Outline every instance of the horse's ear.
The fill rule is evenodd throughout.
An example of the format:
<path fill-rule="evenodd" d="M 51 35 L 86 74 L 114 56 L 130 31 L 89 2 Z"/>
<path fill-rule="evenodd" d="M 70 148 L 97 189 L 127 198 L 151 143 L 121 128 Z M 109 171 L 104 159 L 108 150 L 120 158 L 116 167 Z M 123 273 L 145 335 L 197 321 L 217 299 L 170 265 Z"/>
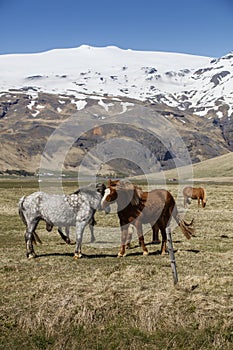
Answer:
<path fill-rule="evenodd" d="M 107 187 L 111 187 L 116 185 L 116 181 L 109 179 L 108 179 L 107 183 Z"/>
<path fill-rule="evenodd" d="M 108 187 L 116 186 L 117 185 L 119 181 L 117 180 L 113 180 L 109 179 L 107 183 Z"/>
<path fill-rule="evenodd" d="M 110 186 L 115 188 L 116 189 L 122 188 L 121 187 L 121 181 L 119 180 L 109 180 L 111 181 Z"/>

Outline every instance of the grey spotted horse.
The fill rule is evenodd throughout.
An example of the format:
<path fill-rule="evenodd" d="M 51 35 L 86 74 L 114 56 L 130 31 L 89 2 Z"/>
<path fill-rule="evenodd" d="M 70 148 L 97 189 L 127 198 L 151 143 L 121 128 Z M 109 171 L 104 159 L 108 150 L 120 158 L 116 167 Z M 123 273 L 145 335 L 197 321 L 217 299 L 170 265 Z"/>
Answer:
<path fill-rule="evenodd" d="M 95 211 L 94 209 L 91 217 L 88 223 L 89 229 L 91 234 L 91 238 L 90 242 L 92 243 L 95 242 L 94 227 L 97 224 L 94 215 L 95 217 L 96 210 Z M 65 227 L 65 234 L 63 233 L 63 229 L 62 227 L 58 227 L 58 232 L 61 237 L 67 244 L 71 244 L 70 237 L 70 227 L 68 226 Z M 111 210 L 110 206 L 107 206 L 107 207 L 103 209 L 101 208 L 98 209 L 101 210 L 105 212 L 105 214 L 109 214 Z M 46 230 L 49 232 L 51 232 L 54 226 L 46 222 Z M 35 233 L 35 237 L 40 243 L 40 239 L 39 239 L 37 234 L 34 232 Z M 78 194 L 79 189 L 75 192 L 71 194 Z"/>
<path fill-rule="evenodd" d="M 44 192 L 35 192 L 27 196 L 23 196 L 19 201 L 18 207 L 19 209 L 19 214 L 26 227 L 25 237 L 27 257 L 32 258 L 36 257 L 36 255 L 32 243 L 39 239 L 35 231 L 40 220 L 45 220 L 47 230 L 51 229 L 54 226 L 69 228 L 71 226 L 76 226 L 76 244 L 74 256 L 75 259 L 82 257 L 81 248 L 84 229 L 91 219 L 96 210 L 100 208 L 100 204 L 106 188 L 105 184 L 98 184 L 95 186 L 91 185 L 86 187 L 81 188 L 74 193 L 69 195 L 65 195 L 48 194 Z"/>
<path fill-rule="evenodd" d="M 63 228 L 64 227 L 58 227 L 58 232 L 60 236 L 67 244 L 71 244 L 70 235 L 70 228 L 69 226 L 65 226 L 64 229 L 65 229 L 65 233 L 64 235 Z M 96 210 L 95 210 L 92 215 L 92 216 L 89 221 L 88 225 L 90 230 L 91 236 L 91 242 L 92 244 L 95 240 L 94 231 L 94 225 L 96 225 L 96 222 L 94 217 Z M 49 224 L 51 223 L 46 222 L 46 230 L 49 232 L 51 232 L 53 228 L 53 225 Z M 38 236 L 34 230 L 34 233 L 36 240 L 40 242 L 40 240 L 38 237 Z"/>

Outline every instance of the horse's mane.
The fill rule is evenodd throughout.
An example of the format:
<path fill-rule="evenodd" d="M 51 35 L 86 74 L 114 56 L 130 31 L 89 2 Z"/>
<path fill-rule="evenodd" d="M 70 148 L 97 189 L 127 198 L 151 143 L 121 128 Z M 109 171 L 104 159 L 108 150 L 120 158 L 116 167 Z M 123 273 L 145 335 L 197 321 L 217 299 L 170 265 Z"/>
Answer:
<path fill-rule="evenodd" d="M 97 192 L 101 193 L 102 196 L 104 192 L 104 191 L 106 188 L 107 187 L 103 184 L 99 183 L 98 184 L 94 185 L 96 184 L 89 184 L 88 186 L 84 187 L 80 187 L 79 189 L 72 193 L 73 194 L 85 193 L 88 194 L 92 195 Z"/>
<path fill-rule="evenodd" d="M 139 205 L 142 198 L 143 191 L 142 191 L 141 187 L 138 186 L 129 182 L 127 182 L 119 181 L 117 185 L 117 190 L 123 190 L 126 194 L 128 197 L 129 203 L 130 201 L 133 206 L 137 206 Z"/>

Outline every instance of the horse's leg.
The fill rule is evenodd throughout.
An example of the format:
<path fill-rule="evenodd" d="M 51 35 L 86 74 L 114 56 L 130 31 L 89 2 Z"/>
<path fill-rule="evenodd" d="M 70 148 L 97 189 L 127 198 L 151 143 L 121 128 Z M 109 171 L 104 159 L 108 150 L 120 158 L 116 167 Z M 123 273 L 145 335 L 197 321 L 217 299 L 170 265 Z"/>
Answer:
<path fill-rule="evenodd" d="M 187 208 L 187 198 L 188 197 L 184 196 L 184 208 Z"/>
<path fill-rule="evenodd" d="M 26 254 L 29 259 L 31 258 L 35 258 L 36 256 L 33 246 L 33 238 L 34 231 L 35 231 L 39 221 L 39 219 L 33 219 L 32 222 L 27 223 L 26 231 L 25 234 L 26 250 Z"/>
<path fill-rule="evenodd" d="M 140 221 L 138 220 L 136 220 L 135 227 L 136 227 L 139 240 L 139 244 L 141 247 L 143 251 L 143 255 L 148 255 L 149 253 L 145 245 L 143 233 L 142 229 L 142 225 Z"/>
<path fill-rule="evenodd" d="M 96 210 L 94 210 L 88 224 L 89 224 L 89 227 L 91 235 L 91 243 L 95 242 L 96 238 L 95 240 L 94 231 L 94 227 L 96 224 L 95 218 L 94 217 Z"/>
<path fill-rule="evenodd" d="M 126 254 L 125 250 L 126 248 L 126 244 L 128 236 L 128 230 L 129 224 L 121 226 L 121 247 L 119 252 L 118 253 L 118 257 L 124 257 Z"/>
<path fill-rule="evenodd" d="M 161 227 L 160 230 L 161 230 L 162 240 L 161 251 L 161 255 L 165 255 L 165 254 L 167 250 L 167 238 L 166 231 L 164 227 Z"/>
<path fill-rule="evenodd" d="M 166 245 L 167 241 L 166 227 L 167 227 L 170 221 L 170 216 L 168 212 L 165 215 L 161 216 L 157 222 L 159 228 L 161 232 L 162 238 L 161 251 L 161 255 L 164 255 L 166 253 L 167 249 Z"/>
<path fill-rule="evenodd" d="M 82 257 L 81 249 L 83 234 L 85 227 L 87 224 L 87 222 L 85 221 L 78 222 L 80 221 L 76 222 L 76 244 L 74 256 L 74 259 L 78 259 Z"/>
<path fill-rule="evenodd" d="M 71 244 L 70 237 L 69 238 L 70 232 L 70 226 L 66 226 L 65 228 L 66 238 L 67 236 L 66 241 L 67 244 Z"/>
<path fill-rule="evenodd" d="M 158 236 L 159 230 L 159 228 L 156 222 L 154 225 L 151 223 L 153 233 L 152 234 L 152 242 L 153 244 L 157 244 L 161 243 L 161 242 Z"/>
<path fill-rule="evenodd" d="M 126 249 L 129 249 L 131 245 L 132 238 L 133 232 L 133 225 L 129 225 L 128 230 L 126 245 Z"/>
<path fill-rule="evenodd" d="M 94 231 L 94 227 L 92 223 L 93 222 L 89 223 L 89 227 L 91 235 L 91 243 L 95 242 L 96 238 L 95 240 Z"/>
<path fill-rule="evenodd" d="M 64 234 L 61 227 L 58 227 L 58 232 L 63 240 L 68 244 L 72 243 L 70 242 L 69 233 L 69 227 L 65 227 L 66 235 L 64 235 Z"/>

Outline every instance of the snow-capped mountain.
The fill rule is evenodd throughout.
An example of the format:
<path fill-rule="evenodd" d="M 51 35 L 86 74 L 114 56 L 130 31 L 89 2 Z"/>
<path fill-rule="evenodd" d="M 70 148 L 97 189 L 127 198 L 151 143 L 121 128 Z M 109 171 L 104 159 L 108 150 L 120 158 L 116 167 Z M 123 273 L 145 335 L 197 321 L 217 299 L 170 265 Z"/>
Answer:
<path fill-rule="evenodd" d="M 84 107 L 87 96 L 98 97 L 102 101 L 104 96 L 125 96 L 142 101 L 156 102 L 163 103 L 171 107 L 175 107 L 181 110 L 187 110 L 200 116 L 214 117 L 231 116 L 233 112 L 233 52 L 218 59 L 214 58 L 174 53 L 125 50 L 115 47 L 109 47 L 99 48 L 83 45 L 77 48 L 54 50 L 42 53 L 32 54 L 4 55 L 0 56 L 0 92 L 14 89 L 27 91 L 35 97 L 37 92 L 72 95 L 78 98 L 77 110 Z"/>
<path fill-rule="evenodd" d="M 134 51 L 111 47 L 97 48 L 84 45 L 78 48 L 54 50 L 35 54 L 0 55 L 0 174 L 10 170 L 24 170 L 32 172 L 39 168 L 42 153 L 50 136 L 61 123 L 73 115 L 78 117 L 90 107 L 94 116 L 105 118 L 109 116 L 119 116 L 133 108 L 144 107 L 150 112 L 144 118 L 151 118 L 150 111 L 169 120 L 181 136 L 187 147 L 191 159 L 194 163 L 233 151 L 233 52 L 221 58 L 214 58 L 174 53 Z M 159 167 L 166 169 L 174 166 L 173 160 L 182 156 L 179 149 L 171 140 L 171 149 L 165 149 L 163 144 L 158 140 L 151 140 L 148 135 L 133 128 L 125 131 L 121 128 L 112 128 L 110 124 L 102 128 L 98 128 L 78 138 L 66 159 L 64 166 L 69 170 L 76 170 L 84 156 L 98 143 L 115 137 L 137 140 L 148 148 L 159 162 Z M 122 173 L 126 171 L 136 175 L 139 170 L 134 164 L 115 159 L 105 166 L 103 172 L 110 173 L 116 169 Z M 122 155 L 128 146 L 121 141 L 116 148 L 122 148 Z M 110 153 L 108 147 L 101 152 Z M 147 156 L 144 168 L 149 165 Z M 149 121 L 154 124 L 154 119 Z"/>

